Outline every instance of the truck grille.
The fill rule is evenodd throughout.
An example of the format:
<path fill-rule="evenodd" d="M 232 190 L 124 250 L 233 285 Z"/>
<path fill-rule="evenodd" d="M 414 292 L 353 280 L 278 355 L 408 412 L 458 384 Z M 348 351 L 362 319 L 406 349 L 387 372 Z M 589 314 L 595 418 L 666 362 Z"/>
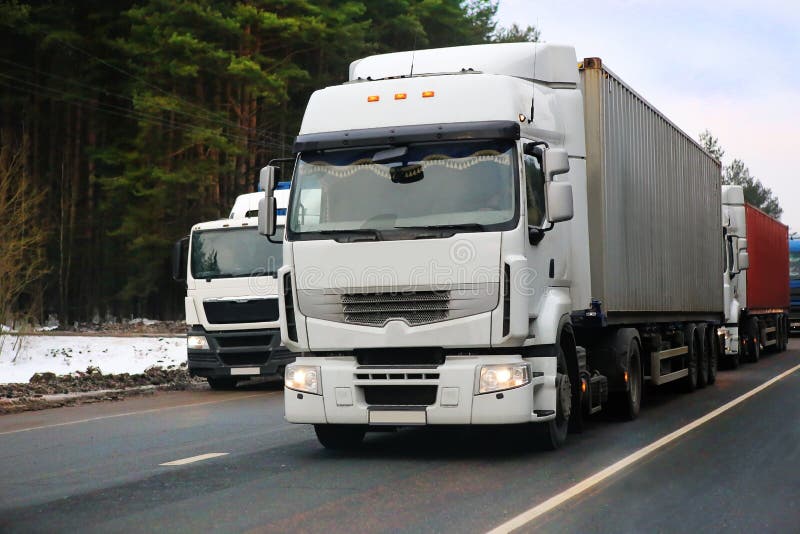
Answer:
<path fill-rule="evenodd" d="M 206 301 L 203 304 L 208 323 L 215 324 L 253 323 L 258 322 L 273 322 L 278 320 L 278 307 L 277 298 L 267 298 L 269 299 L 232 300 Z"/>
<path fill-rule="evenodd" d="M 390 320 L 398 319 L 406 321 L 410 325 L 417 325 L 442 321 L 448 318 L 450 307 L 450 291 L 411 291 L 392 293 L 350 293 L 341 295 L 341 301 L 345 323 L 373 326 L 381 326 Z"/>
<path fill-rule="evenodd" d="M 366 403 L 370 405 L 389 406 L 427 406 L 436 403 L 437 386 L 433 385 L 427 386 L 400 386 L 364 386 L 363 389 Z"/>

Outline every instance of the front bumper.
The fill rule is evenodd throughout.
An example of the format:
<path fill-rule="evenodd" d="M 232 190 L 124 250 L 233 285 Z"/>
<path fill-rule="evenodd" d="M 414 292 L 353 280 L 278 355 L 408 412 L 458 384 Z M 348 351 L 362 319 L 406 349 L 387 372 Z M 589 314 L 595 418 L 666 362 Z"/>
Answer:
<path fill-rule="evenodd" d="M 278 374 L 289 364 L 295 360 L 295 355 L 281 345 L 279 329 L 267 329 L 232 331 L 207 331 L 197 325 L 189 330 L 188 335 L 204 335 L 209 342 L 209 350 L 188 349 L 188 371 L 191 376 L 218 378 L 235 376 L 243 378 Z"/>
<path fill-rule="evenodd" d="M 555 413 L 555 358 L 534 358 L 527 361 L 531 364 L 532 375 L 530 384 L 512 389 L 477 395 L 480 368 L 484 365 L 519 363 L 523 361 L 522 356 L 493 355 L 489 356 L 448 356 L 444 364 L 436 366 L 373 366 L 359 365 L 353 357 L 301 357 L 297 364 L 319 366 L 322 395 L 318 395 L 284 389 L 286 420 L 293 423 L 383 425 L 403 426 L 409 424 L 446 425 L 484 425 L 525 423 L 551 420 Z"/>

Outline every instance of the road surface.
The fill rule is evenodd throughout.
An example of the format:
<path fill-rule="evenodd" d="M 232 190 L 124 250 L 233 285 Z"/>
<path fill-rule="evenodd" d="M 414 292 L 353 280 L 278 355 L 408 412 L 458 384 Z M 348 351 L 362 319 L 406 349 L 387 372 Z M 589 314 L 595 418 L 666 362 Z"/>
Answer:
<path fill-rule="evenodd" d="M 666 390 L 648 391 L 639 420 L 625 423 L 606 416 L 593 417 L 583 434 L 571 435 L 564 449 L 549 453 L 529 451 L 519 433 L 496 431 L 413 429 L 369 435 L 359 453 L 333 453 L 319 447 L 311 427 L 291 425 L 283 420 L 282 392 L 267 384 L 231 391 L 162 392 L 148 397 L 0 417 L 0 532 L 141 532 L 148 531 L 283 532 L 470 532 L 519 527 L 519 531 L 564 532 L 681 532 L 686 531 L 797 532 L 800 515 L 800 370 L 788 371 L 800 365 L 800 340 L 793 338 L 789 351 L 733 371 L 720 371 L 716 385 L 688 395 Z M 782 378 L 709 420 L 697 420 L 782 374 Z M 693 422 L 698 425 L 655 450 L 642 449 Z"/>

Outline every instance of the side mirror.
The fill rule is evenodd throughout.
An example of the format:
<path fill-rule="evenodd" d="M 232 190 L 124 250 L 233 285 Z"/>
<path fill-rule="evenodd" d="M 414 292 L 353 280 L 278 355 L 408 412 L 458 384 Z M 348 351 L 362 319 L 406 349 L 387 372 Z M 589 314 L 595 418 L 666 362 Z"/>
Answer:
<path fill-rule="evenodd" d="M 740 250 L 738 253 L 738 265 L 739 271 L 743 271 L 749 269 L 749 256 L 748 252 L 744 250 Z"/>
<path fill-rule="evenodd" d="M 266 192 L 269 196 L 274 190 L 280 176 L 280 169 L 275 166 L 265 166 L 260 170 L 259 189 Z"/>
<path fill-rule="evenodd" d="M 172 277 L 177 282 L 184 282 L 186 279 L 188 260 L 189 236 L 185 236 L 174 243 L 172 257 Z"/>
<path fill-rule="evenodd" d="M 543 164 L 545 176 L 547 181 L 552 181 L 555 175 L 567 173 L 570 169 L 568 155 L 567 151 L 563 149 L 552 148 L 544 151 Z"/>
<path fill-rule="evenodd" d="M 261 235 L 270 236 L 275 235 L 277 223 L 277 215 L 276 202 L 272 191 L 265 193 L 265 198 L 259 200 L 258 217 L 258 230 Z"/>
<path fill-rule="evenodd" d="M 746 250 L 748 247 L 748 243 L 746 238 L 739 238 L 738 241 L 738 248 L 741 252 L 741 250 Z"/>
<path fill-rule="evenodd" d="M 571 184 L 564 182 L 557 182 L 549 181 L 545 183 L 546 209 L 546 218 L 550 223 L 554 223 L 571 220 L 573 217 L 573 197 Z"/>

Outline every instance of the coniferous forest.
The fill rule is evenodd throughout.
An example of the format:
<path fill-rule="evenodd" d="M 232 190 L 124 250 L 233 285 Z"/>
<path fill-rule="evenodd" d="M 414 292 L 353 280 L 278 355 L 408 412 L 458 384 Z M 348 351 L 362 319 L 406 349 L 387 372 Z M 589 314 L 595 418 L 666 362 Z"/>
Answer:
<path fill-rule="evenodd" d="M 167 319 L 182 318 L 184 287 L 171 281 L 170 256 L 173 241 L 186 234 L 193 223 L 227 215 L 236 195 L 254 190 L 259 168 L 273 158 L 289 156 L 308 96 L 314 89 L 345 81 L 349 62 L 366 55 L 392 51 L 499 41 L 537 40 L 537 28 L 497 27 L 497 0 L 124 0 L 44 1 L 0 0 L 0 229 L 0 322 L 22 317 L 40 323 L 53 314 L 63 325 L 94 318 L 142 316 Z"/>

